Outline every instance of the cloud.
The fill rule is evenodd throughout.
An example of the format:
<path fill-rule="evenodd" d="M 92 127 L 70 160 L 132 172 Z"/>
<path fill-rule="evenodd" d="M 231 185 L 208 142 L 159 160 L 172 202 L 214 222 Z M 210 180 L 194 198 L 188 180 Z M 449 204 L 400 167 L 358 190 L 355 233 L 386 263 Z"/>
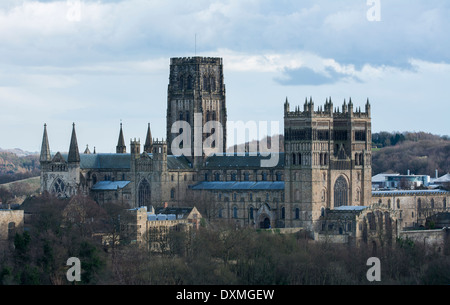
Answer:
<path fill-rule="evenodd" d="M 310 68 L 306 67 L 302 67 L 297 69 L 286 69 L 284 72 L 284 77 L 275 79 L 277 82 L 283 85 L 315 85 L 313 86 L 328 84 L 333 84 L 343 80 L 347 79 L 356 80 L 350 76 L 345 74 L 336 72 L 332 67 L 326 67 L 324 73 L 320 73 L 315 71 Z"/>

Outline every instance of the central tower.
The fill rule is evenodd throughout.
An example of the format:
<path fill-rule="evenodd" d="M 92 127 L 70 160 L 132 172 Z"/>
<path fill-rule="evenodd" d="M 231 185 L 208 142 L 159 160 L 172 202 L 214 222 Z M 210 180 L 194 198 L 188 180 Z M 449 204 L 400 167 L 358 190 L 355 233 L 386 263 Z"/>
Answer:
<path fill-rule="evenodd" d="M 169 154 L 174 154 L 171 147 L 174 139 L 184 131 L 178 129 L 176 133 L 172 133 L 172 127 L 175 122 L 179 121 L 183 121 L 188 123 L 190 127 L 190 142 L 191 152 L 185 156 L 193 163 L 194 167 L 201 165 L 204 156 L 198 156 L 194 157 L 194 118 L 196 118 L 196 126 L 203 126 L 210 121 L 216 121 L 220 123 L 223 129 L 223 137 L 221 145 L 223 146 L 223 152 L 226 152 L 226 123 L 227 119 L 225 93 L 225 88 L 223 72 L 223 63 L 222 58 L 200 57 L 190 57 L 186 58 L 171 58 L 170 65 L 170 72 L 168 89 L 167 120 L 167 142 Z M 202 139 L 202 153 L 204 140 L 211 134 L 203 133 L 201 136 L 197 135 L 198 139 Z M 187 143 L 181 143 L 181 147 L 189 144 Z"/>

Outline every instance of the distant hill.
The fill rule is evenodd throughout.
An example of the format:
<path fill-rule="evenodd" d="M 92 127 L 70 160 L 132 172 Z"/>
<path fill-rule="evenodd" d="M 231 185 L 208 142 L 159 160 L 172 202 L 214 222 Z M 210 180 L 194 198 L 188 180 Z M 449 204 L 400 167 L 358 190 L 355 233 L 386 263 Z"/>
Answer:
<path fill-rule="evenodd" d="M 39 176 L 40 172 L 39 155 L 37 154 L 27 153 L 19 149 L 12 150 L 0 150 L 0 184 L 2 184 L 18 180 L 20 180 L 32 177 Z"/>
<path fill-rule="evenodd" d="M 385 132 L 373 135 L 372 172 L 373 175 L 390 171 L 406 174 L 409 170 L 411 174 L 422 174 L 434 177 L 436 169 L 440 175 L 450 172 L 450 141 L 448 136 L 439 136 L 422 132 L 389 133 Z"/>

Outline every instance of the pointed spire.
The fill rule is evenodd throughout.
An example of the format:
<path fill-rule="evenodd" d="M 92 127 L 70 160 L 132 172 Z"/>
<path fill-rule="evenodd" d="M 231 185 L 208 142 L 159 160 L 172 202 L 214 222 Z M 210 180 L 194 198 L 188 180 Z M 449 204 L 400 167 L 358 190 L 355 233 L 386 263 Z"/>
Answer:
<path fill-rule="evenodd" d="M 123 134 L 122 123 L 120 123 L 120 129 L 118 143 L 116 147 L 116 153 L 126 153 L 126 147 Z"/>
<path fill-rule="evenodd" d="M 148 127 L 147 131 L 146 140 L 144 146 L 144 151 L 148 153 L 151 153 L 152 151 L 153 142 L 152 138 L 151 133 L 150 123 L 148 123 Z"/>
<path fill-rule="evenodd" d="M 70 145 L 68 157 L 68 162 L 80 162 L 80 158 L 77 141 L 75 129 L 75 123 L 73 123 L 73 127 Z"/>
<path fill-rule="evenodd" d="M 96 149 L 94 145 L 94 149 L 93 154 L 96 154 Z"/>
<path fill-rule="evenodd" d="M 46 126 L 48 125 L 44 124 L 44 130 L 42 144 L 41 149 L 40 162 L 50 162 L 51 160 L 51 156 L 50 151 L 48 138 Z"/>
<path fill-rule="evenodd" d="M 84 154 L 91 154 L 90 150 L 89 149 L 88 145 L 86 145 L 86 150 L 85 148 Z"/>

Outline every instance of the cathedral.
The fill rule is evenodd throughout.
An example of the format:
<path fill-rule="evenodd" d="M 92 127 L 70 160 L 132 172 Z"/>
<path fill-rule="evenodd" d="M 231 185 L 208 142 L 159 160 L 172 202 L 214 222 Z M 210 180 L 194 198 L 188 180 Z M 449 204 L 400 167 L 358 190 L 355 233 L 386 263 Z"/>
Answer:
<path fill-rule="evenodd" d="M 211 219 L 225 219 L 241 227 L 249 226 L 257 228 L 303 228 L 311 232 L 317 232 L 330 227 L 324 225 L 327 213 L 342 210 L 355 219 L 361 215 L 363 209 L 371 204 L 372 197 L 371 182 L 371 107 L 368 99 L 363 110 L 354 106 L 351 99 L 336 107 L 330 98 L 316 109 L 312 98 L 306 99 L 303 105 L 292 107 L 287 99 L 284 104 L 284 152 L 277 152 L 277 162 L 269 167 L 261 165 L 268 155 L 247 148 L 242 152 L 227 150 L 227 118 L 226 95 L 222 59 L 206 57 L 171 58 L 167 100 L 167 136 L 165 141 L 153 139 L 149 123 L 144 144 L 133 138 L 127 148 L 121 124 L 115 153 L 110 154 L 86 151 L 80 154 L 74 123 L 68 153 L 51 154 L 46 124 L 44 128 L 40 159 L 41 169 L 41 192 L 47 191 L 63 198 L 80 193 L 90 195 L 100 204 L 116 201 L 126 203 L 131 207 L 196 206 L 201 213 Z M 347 226 L 339 226 L 339 233 L 358 230 L 358 226 L 354 223 Z M 198 127 L 206 126 L 212 122 L 209 132 L 196 132 Z M 206 148 L 217 149 L 218 153 L 206 154 Z"/>

